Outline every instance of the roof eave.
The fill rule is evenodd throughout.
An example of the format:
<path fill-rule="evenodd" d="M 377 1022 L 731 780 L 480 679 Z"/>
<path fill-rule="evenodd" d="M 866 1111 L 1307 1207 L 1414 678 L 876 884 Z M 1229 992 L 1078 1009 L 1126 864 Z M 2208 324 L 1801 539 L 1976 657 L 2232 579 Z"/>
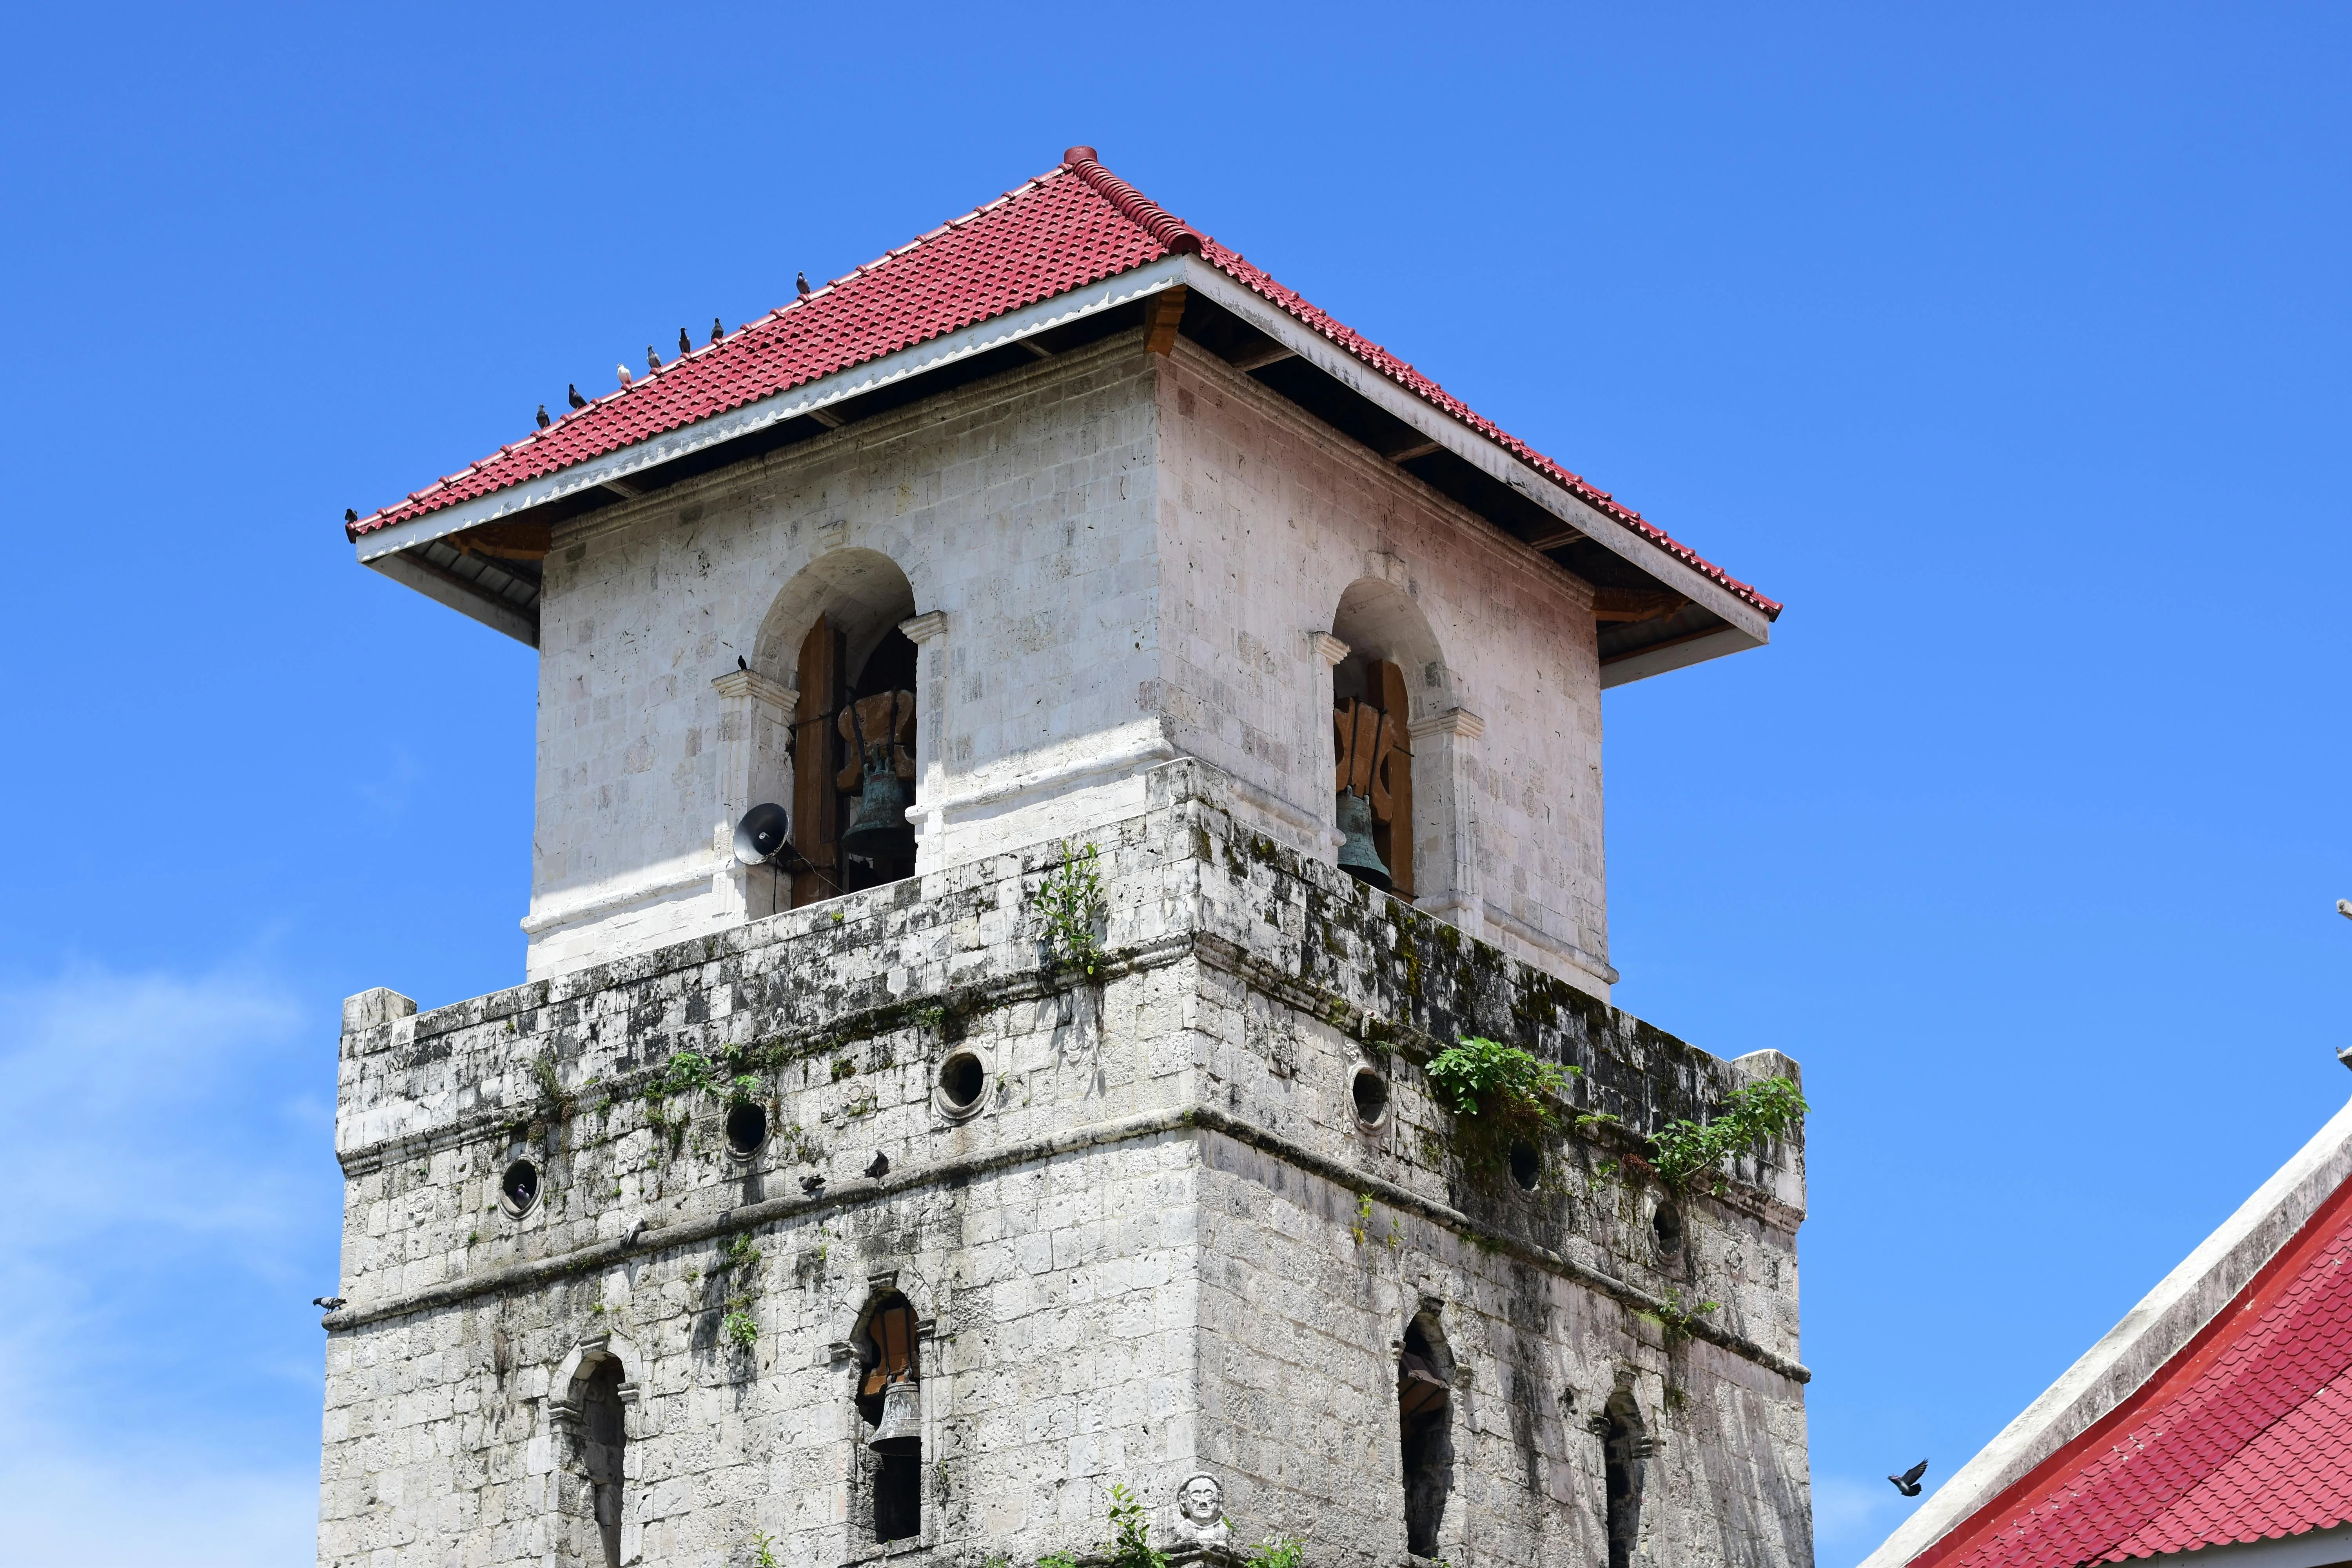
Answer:
<path fill-rule="evenodd" d="M 1192 259 L 1181 281 L 1344 387 L 1549 513 L 1602 548 L 1707 610 L 1726 624 L 1722 631 L 1675 647 L 1672 659 L 1664 649 L 1622 660 L 1604 674 L 1604 685 L 1613 685 L 1769 643 L 1771 620 L 1767 613 L 1588 502 L 1483 432 L 1474 430 L 1389 378 L 1205 260 Z"/>

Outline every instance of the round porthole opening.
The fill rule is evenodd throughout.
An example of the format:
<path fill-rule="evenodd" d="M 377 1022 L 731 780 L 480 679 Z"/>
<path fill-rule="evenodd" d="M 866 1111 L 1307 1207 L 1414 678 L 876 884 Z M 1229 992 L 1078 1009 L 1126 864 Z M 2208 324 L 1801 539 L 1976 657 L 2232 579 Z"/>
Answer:
<path fill-rule="evenodd" d="M 1684 1239 L 1683 1220 L 1677 1206 L 1671 1202 L 1662 1202 L 1653 1215 L 1653 1227 L 1661 1251 L 1673 1252 L 1680 1247 Z"/>
<path fill-rule="evenodd" d="M 1541 1173 L 1539 1155 L 1530 1144 L 1513 1143 L 1508 1152 L 1508 1167 L 1513 1182 L 1524 1192 L 1534 1192 L 1538 1185 Z"/>
<path fill-rule="evenodd" d="M 725 1120 L 725 1134 L 730 1151 L 739 1160 L 748 1160 L 757 1154 L 768 1138 L 768 1116 L 764 1107 L 755 1102 L 745 1101 L 730 1105 Z"/>
<path fill-rule="evenodd" d="M 1359 1068 L 1351 1079 L 1350 1092 L 1356 1116 L 1360 1127 L 1367 1131 L 1376 1129 L 1384 1121 L 1389 1107 L 1390 1091 L 1386 1078 L 1371 1068 Z"/>
<path fill-rule="evenodd" d="M 974 1114 L 980 1108 L 985 1087 L 986 1071 L 978 1057 L 970 1051 L 960 1051 L 949 1057 L 940 1066 L 938 1080 L 939 1105 L 946 1115 L 959 1118 Z"/>
<path fill-rule="evenodd" d="M 519 1159 L 510 1163 L 502 1175 L 499 1185 L 500 1205 L 510 1216 L 520 1217 L 535 1205 L 541 1191 L 541 1176 L 538 1167 L 529 1159 Z"/>

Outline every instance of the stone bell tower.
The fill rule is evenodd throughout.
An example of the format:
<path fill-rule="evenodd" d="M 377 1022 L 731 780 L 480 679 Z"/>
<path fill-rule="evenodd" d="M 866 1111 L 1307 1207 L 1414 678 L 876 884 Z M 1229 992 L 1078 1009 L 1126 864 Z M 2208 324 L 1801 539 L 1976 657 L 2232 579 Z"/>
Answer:
<path fill-rule="evenodd" d="M 1223 1560 L 1282 1533 L 1323 1564 L 1810 1564 L 1811 1554 L 1794 1243 L 1804 1205 L 1801 1142 L 1760 1140 L 1712 1178 L 1654 1180 L 1644 1133 L 1797 1068 L 1774 1053 L 1716 1058 L 1611 1007 L 1599 764 L 1602 689 L 1764 643 L 1778 608 L 1073 150 L 1050 173 L 350 527 L 363 563 L 541 651 L 537 826 L 524 984 L 427 1012 L 386 989 L 346 1004 L 336 1146 L 348 1179 L 341 1308 L 329 1315 L 320 1565 L 1019 1563 L 1100 1551 L 1114 1486 L 1139 1499 L 1160 1549 Z M 1426 1068 L 1465 1037 L 1496 1040 L 1562 1076 L 1517 1120 L 1441 1095 Z M 765 805 L 762 847 L 736 855 L 737 826 Z"/>

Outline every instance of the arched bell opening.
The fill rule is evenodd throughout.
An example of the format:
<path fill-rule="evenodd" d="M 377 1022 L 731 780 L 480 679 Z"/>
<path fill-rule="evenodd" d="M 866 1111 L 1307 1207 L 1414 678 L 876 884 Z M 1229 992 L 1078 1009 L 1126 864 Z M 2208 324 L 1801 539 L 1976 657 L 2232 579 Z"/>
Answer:
<path fill-rule="evenodd" d="M 852 1341 L 861 1367 L 856 1398 L 869 1461 L 866 1475 L 870 1494 L 872 1538 L 877 1544 L 914 1538 L 920 1533 L 922 1445 L 921 1374 L 916 1315 L 904 1296 L 893 1290 L 877 1294 Z"/>
<path fill-rule="evenodd" d="M 1418 1556 L 1433 1559 L 1439 1555 L 1439 1533 L 1453 1480 L 1454 1449 L 1451 1436 L 1453 1362 L 1433 1311 L 1424 1311 L 1406 1326 L 1399 1363 L 1398 1397 L 1404 1508 L 1408 1551 Z"/>
<path fill-rule="evenodd" d="M 866 549 L 837 549 L 823 554 L 788 584 L 765 619 L 757 643 L 762 669 L 791 669 L 796 689 L 789 748 L 793 844 L 791 904 L 796 907 L 913 875 L 916 834 L 906 815 L 916 800 L 918 649 L 898 627 L 917 613 L 913 587 L 890 557 Z"/>
<path fill-rule="evenodd" d="M 1413 721 L 1432 710 L 1431 695 L 1444 695 L 1444 664 L 1426 618 L 1403 590 L 1383 578 L 1364 578 L 1344 591 L 1334 616 L 1331 635 L 1349 650 L 1332 670 L 1335 752 L 1335 825 L 1344 838 L 1338 857 L 1341 870 L 1408 901 L 1425 892 L 1431 846 L 1415 807 Z"/>

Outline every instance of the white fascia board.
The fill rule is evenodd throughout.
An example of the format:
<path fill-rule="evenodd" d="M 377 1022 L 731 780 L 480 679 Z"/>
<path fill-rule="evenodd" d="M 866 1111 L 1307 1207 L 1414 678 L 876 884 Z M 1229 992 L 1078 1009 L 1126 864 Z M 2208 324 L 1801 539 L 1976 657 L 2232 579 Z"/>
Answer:
<path fill-rule="evenodd" d="M 612 479 L 624 479 L 723 441 L 729 441 L 1154 294 L 1188 280 L 1183 258 L 1169 258 L 775 395 L 568 468 L 369 534 L 355 542 L 359 560 L 371 564 L 387 555 L 547 503 Z"/>
<path fill-rule="evenodd" d="M 1205 261 L 1188 258 L 1182 281 L 1326 374 L 1637 567 L 1711 612 L 1747 636 L 1738 647 L 1762 646 L 1769 641 L 1770 621 L 1763 612 L 1594 508 L 1491 439 L 1452 418 Z M 1733 646 L 1721 646 L 1702 658 L 1738 650 Z"/>
<path fill-rule="evenodd" d="M 1762 645 L 1762 641 L 1736 627 L 1724 627 L 1613 659 L 1600 666 L 1600 686 L 1605 689 Z"/>
<path fill-rule="evenodd" d="M 538 646 L 538 626 L 536 621 L 483 593 L 468 590 L 427 569 L 409 556 L 396 554 L 362 559 L 370 568 L 533 648 Z"/>
<path fill-rule="evenodd" d="M 2352 1103 L 2348 1105 L 2039 1397 L 1930 1497 L 1864 1562 L 1861 1568 L 1902 1568 L 2129 1397 L 2225 1307 L 2352 1173 Z M 2201 1564 L 2220 1547 L 2207 1547 L 2194 1555 Z"/>

